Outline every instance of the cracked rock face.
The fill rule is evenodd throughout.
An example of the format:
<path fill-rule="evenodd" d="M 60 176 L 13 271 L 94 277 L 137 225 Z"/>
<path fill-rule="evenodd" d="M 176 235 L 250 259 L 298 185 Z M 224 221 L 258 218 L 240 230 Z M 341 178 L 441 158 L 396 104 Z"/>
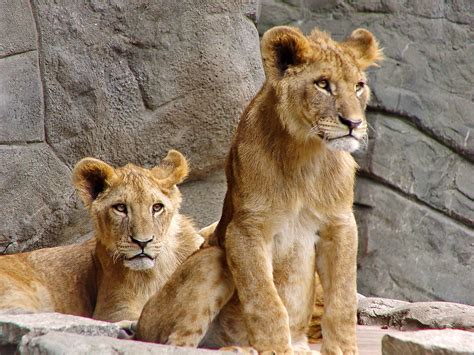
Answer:
<path fill-rule="evenodd" d="M 355 207 L 359 230 L 358 278 L 359 292 L 366 295 L 415 301 L 436 300 L 474 304 L 472 288 L 474 281 L 474 87 L 472 83 L 474 72 L 474 2 L 446 1 L 439 0 L 406 2 L 379 0 L 346 1 L 294 0 L 263 0 L 259 25 L 259 33 L 275 25 L 296 25 L 306 33 L 316 26 L 332 33 L 335 38 L 342 39 L 357 27 L 364 27 L 373 32 L 383 48 L 386 59 L 379 68 L 369 70 L 369 84 L 373 90 L 372 101 L 368 109 L 369 141 L 367 149 L 356 154 L 362 178 L 357 181 Z"/>
<path fill-rule="evenodd" d="M 230 142 L 233 128 L 247 102 L 257 91 L 263 80 L 257 31 L 249 17 L 256 18 L 256 2 L 215 1 L 181 2 L 135 0 L 123 2 L 93 1 L 86 2 L 26 1 L 10 2 L 0 5 L 0 167 L 0 209 L 3 218 L 0 228 L 0 253 L 11 253 L 76 241 L 91 230 L 89 219 L 74 194 L 70 181 L 70 170 L 77 161 L 86 156 L 93 156 L 114 165 L 122 165 L 129 162 L 150 167 L 156 165 L 170 148 L 178 149 L 188 157 L 193 169 L 192 176 L 201 178 L 222 165 Z M 195 211 L 199 224 L 211 222 L 218 217 L 217 212 L 209 216 L 192 207 L 206 205 L 205 184 L 191 183 L 188 188 L 192 201 L 186 201 L 188 211 Z"/>

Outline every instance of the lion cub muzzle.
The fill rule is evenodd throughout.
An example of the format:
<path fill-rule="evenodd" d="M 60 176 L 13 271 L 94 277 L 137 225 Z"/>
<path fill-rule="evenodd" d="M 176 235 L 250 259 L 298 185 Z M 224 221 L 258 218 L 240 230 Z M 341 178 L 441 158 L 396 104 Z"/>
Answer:
<path fill-rule="evenodd" d="M 154 240 L 154 236 L 147 240 L 135 239 L 134 237 L 130 236 L 131 241 L 139 246 L 141 250 L 137 255 L 124 259 L 124 265 L 129 268 L 133 270 L 143 270 L 152 268 L 155 264 L 155 258 L 148 254 L 145 250 L 148 244 Z"/>

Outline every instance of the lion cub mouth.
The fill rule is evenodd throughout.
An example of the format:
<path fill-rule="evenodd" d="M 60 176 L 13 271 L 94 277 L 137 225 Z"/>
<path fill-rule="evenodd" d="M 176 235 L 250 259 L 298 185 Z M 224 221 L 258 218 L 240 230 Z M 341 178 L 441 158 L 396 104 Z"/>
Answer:
<path fill-rule="evenodd" d="M 130 258 L 125 259 L 124 262 L 124 266 L 125 266 L 130 269 L 135 270 L 144 270 L 149 269 L 154 267 L 155 263 L 155 259 L 151 257 L 151 256 L 147 254 L 142 252 L 142 253 L 136 255 Z"/>

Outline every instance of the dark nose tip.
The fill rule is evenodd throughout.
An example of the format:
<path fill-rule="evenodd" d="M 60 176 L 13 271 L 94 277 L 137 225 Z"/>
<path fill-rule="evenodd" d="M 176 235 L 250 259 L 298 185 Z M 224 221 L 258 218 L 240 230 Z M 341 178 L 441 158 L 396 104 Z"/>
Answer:
<path fill-rule="evenodd" d="M 351 130 L 352 130 L 358 127 L 362 122 L 362 120 L 353 120 L 347 119 L 340 115 L 339 114 L 339 119 L 341 123 L 345 125 Z"/>
<path fill-rule="evenodd" d="M 132 241 L 133 242 L 139 245 L 141 249 L 144 249 L 149 242 L 153 241 L 154 237 L 153 237 L 150 239 L 145 241 L 134 239 L 136 238 L 130 237 Z"/>

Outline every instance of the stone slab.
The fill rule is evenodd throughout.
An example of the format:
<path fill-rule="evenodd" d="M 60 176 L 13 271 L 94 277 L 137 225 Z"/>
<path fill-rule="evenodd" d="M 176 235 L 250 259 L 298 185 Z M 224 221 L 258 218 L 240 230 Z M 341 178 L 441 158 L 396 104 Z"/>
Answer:
<path fill-rule="evenodd" d="M 474 307 L 468 305 L 446 302 L 416 302 L 412 303 L 390 299 L 368 297 L 358 301 L 358 324 L 387 326 L 405 331 L 409 330 L 430 329 L 457 329 L 470 331 L 474 331 Z"/>
<path fill-rule="evenodd" d="M 67 315 L 56 313 L 38 313 L 36 314 L 0 314 L 0 345 L 15 345 L 20 343 L 23 336 L 29 334 L 33 336 L 42 335 L 52 331 L 56 331 L 70 333 L 76 333 L 86 335 L 117 337 L 120 329 L 117 325 L 110 323 L 82 317 Z"/>
<path fill-rule="evenodd" d="M 435 300 L 462 303 L 474 305 L 474 295 L 471 290 L 474 280 L 473 258 L 474 254 L 474 231 L 469 228 L 422 204 L 417 203 L 401 195 L 389 188 L 364 178 L 358 178 L 356 190 L 356 215 L 359 232 L 358 278 L 358 291 L 363 294 L 379 297 L 400 299 L 410 301 L 428 301 Z"/>
<path fill-rule="evenodd" d="M 31 9 L 28 0 L 18 0 L 14 1 L 2 1 L 0 4 L 0 33 L 2 34 L 0 38 L 0 58 L 36 49 L 36 38 L 34 21 Z"/>
<path fill-rule="evenodd" d="M 71 180 L 71 171 L 56 156 L 47 144 L 39 144 L 0 146 L 0 203 L 2 214 L 2 223 L 0 227 L 0 253 L 11 253 L 43 247 L 70 243 L 90 230 L 90 222 L 84 207 L 79 202 L 75 195 Z"/>
<path fill-rule="evenodd" d="M 393 186 L 458 220 L 474 228 L 474 174 L 474 165 L 442 144 L 424 134 L 406 121 L 381 114 L 376 114 L 369 117 L 369 121 L 375 132 L 369 142 L 370 158 L 364 168 L 369 174 Z M 397 152 L 392 155 L 388 152 Z"/>
<path fill-rule="evenodd" d="M 474 354 L 474 333 L 458 330 L 424 330 L 426 331 L 408 332 L 404 332 L 393 334 L 387 334 L 382 339 L 382 355 L 398 355 L 402 354 L 425 355 L 470 355 Z"/>
<path fill-rule="evenodd" d="M 234 354 L 231 352 L 217 351 L 189 348 L 168 346 L 164 345 L 127 340 L 114 339 L 109 337 L 101 336 L 89 336 L 73 334 L 67 334 L 55 332 L 51 332 L 45 335 L 36 337 L 25 337 L 22 342 L 19 348 L 19 354 L 26 355 L 39 355 L 68 354 L 73 350 L 74 354 L 79 355 L 94 355 L 117 354 L 126 355 L 145 354 L 186 355 L 215 355 Z"/>
<path fill-rule="evenodd" d="M 379 325 L 383 326 L 386 325 L 388 326 L 390 322 L 388 314 L 395 309 L 399 307 L 408 305 L 411 303 L 407 302 L 398 300 L 381 298 L 371 297 L 358 298 L 358 308 L 357 310 L 358 324 L 363 325 Z"/>
<path fill-rule="evenodd" d="M 31 51 L 1 59 L 0 61 L 0 143 L 31 142 L 38 142 L 44 140 L 43 102 L 37 55 L 37 51 Z"/>

